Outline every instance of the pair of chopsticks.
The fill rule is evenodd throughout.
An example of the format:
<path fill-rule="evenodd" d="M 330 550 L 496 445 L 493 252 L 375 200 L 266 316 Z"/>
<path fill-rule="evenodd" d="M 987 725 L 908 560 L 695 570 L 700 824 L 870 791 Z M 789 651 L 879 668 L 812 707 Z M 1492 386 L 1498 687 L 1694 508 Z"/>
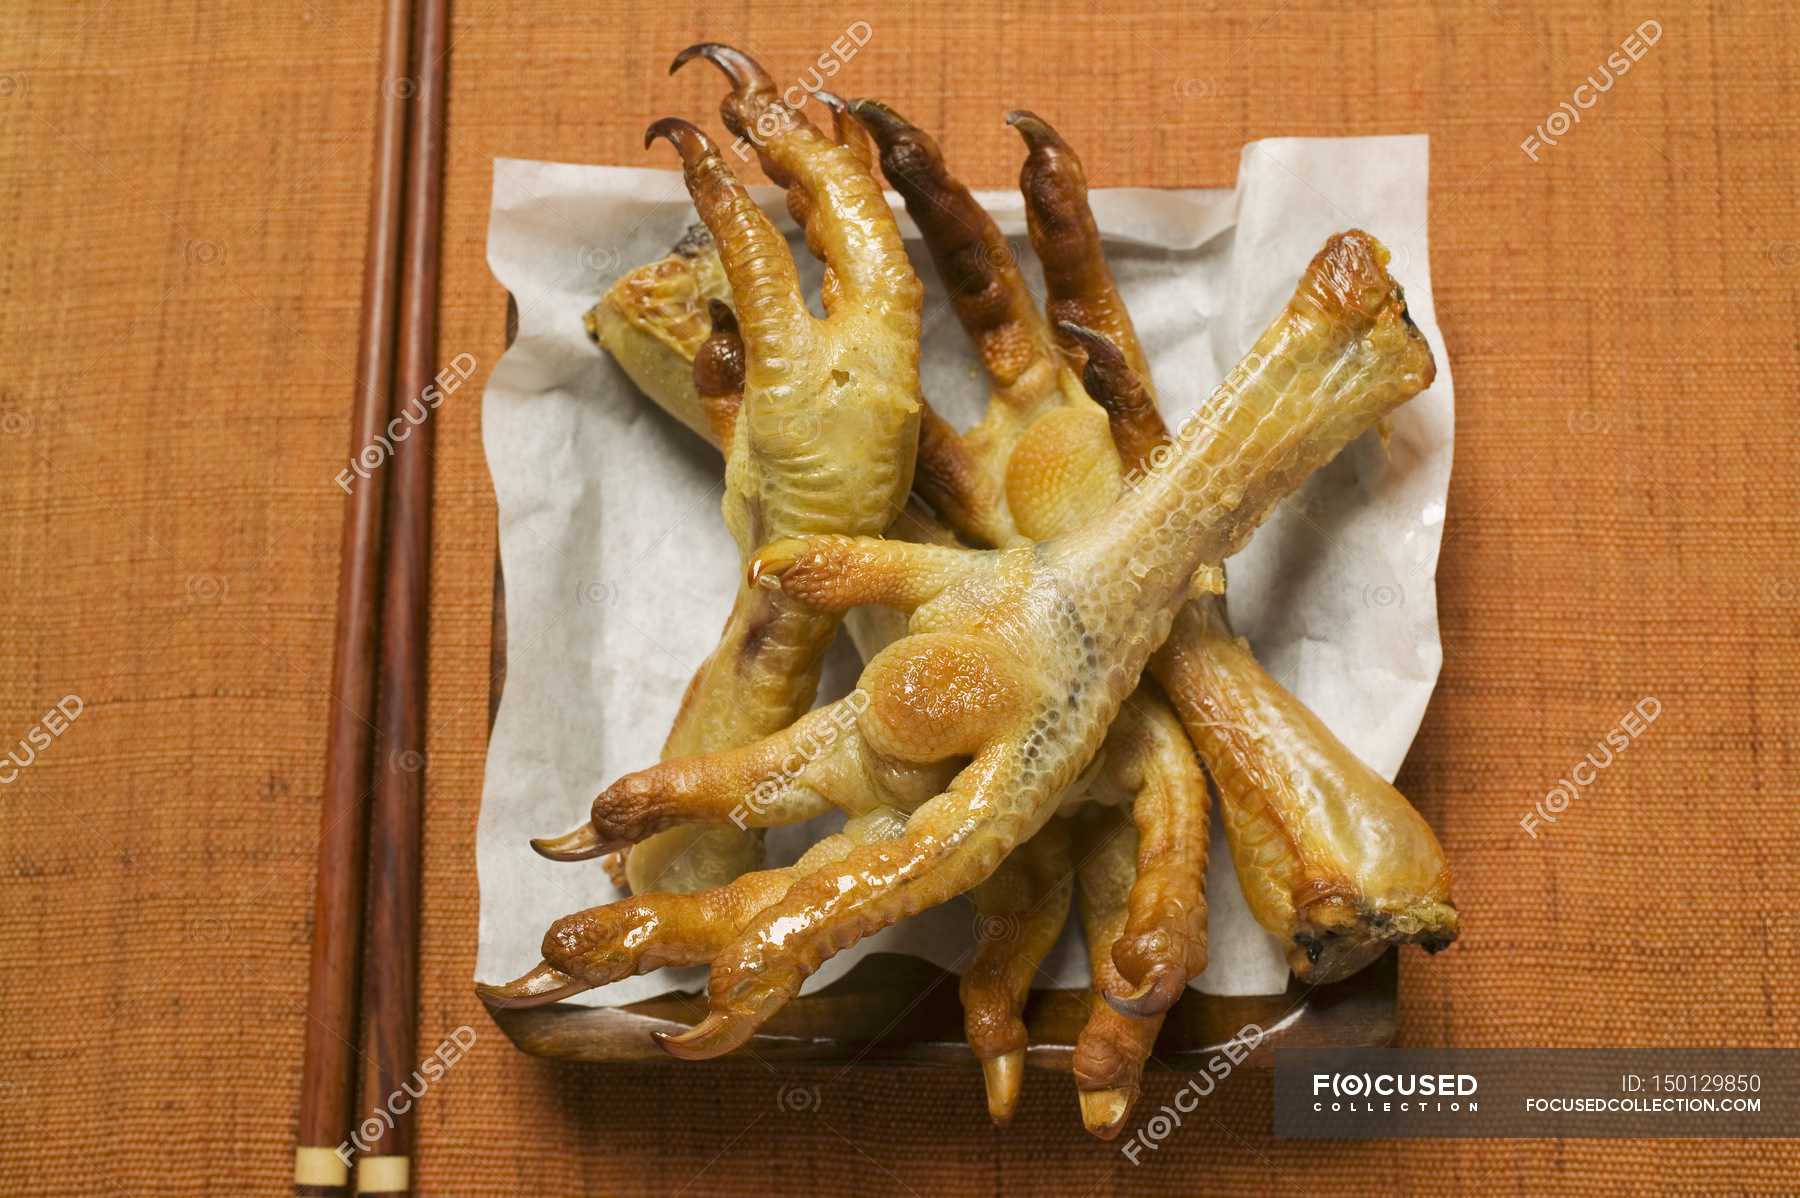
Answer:
<path fill-rule="evenodd" d="M 374 164 L 351 441 L 352 461 L 369 446 L 391 444 L 391 455 L 377 471 L 353 477 L 344 517 L 311 962 L 295 1170 L 295 1193 L 315 1198 L 348 1195 L 354 1161 L 357 1193 L 410 1194 L 413 1098 L 402 1089 L 414 1077 L 429 561 L 432 422 L 401 419 L 433 380 L 441 223 L 447 18 L 444 0 L 386 0 Z"/>

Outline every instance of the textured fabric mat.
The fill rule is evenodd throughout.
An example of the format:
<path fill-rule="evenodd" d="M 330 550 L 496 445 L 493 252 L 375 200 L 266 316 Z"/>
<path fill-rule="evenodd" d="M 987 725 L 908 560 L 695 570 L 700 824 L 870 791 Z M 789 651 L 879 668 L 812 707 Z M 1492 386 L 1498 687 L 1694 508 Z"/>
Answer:
<path fill-rule="evenodd" d="M 1459 390 L 1457 455 L 1439 584 L 1446 667 L 1401 783 L 1439 830 L 1455 864 L 1466 932 L 1451 952 L 1402 964 L 1402 1042 L 1414 1045 L 1794 1045 L 1800 1024 L 1793 878 L 1800 851 L 1800 554 L 1796 39 L 1787 6 L 1458 5 L 1009 5 L 510 5 L 468 0 L 455 10 L 440 356 L 498 357 L 504 298 L 483 263 L 491 162 L 496 155 L 669 166 L 639 144 L 650 119 L 682 113 L 716 130 L 720 80 L 703 66 L 665 77 L 673 52 L 702 36 L 733 41 L 793 78 L 859 19 L 873 34 L 835 85 L 890 100 L 934 132 L 969 183 L 1013 180 L 1022 154 L 1001 115 L 1027 105 L 1056 121 L 1101 185 L 1225 185 L 1251 137 L 1426 132 L 1432 139 L 1432 274 Z M 0 1193 L 281 1194 L 290 1178 L 341 502 L 372 137 L 379 5 L 330 0 L 276 6 L 155 1 L 0 5 L 0 564 L 7 639 L 0 665 L 0 745 L 21 740 L 66 695 L 81 712 L 0 794 Z M 516 1053 L 469 992 L 475 933 L 473 835 L 485 741 L 493 510 L 472 386 L 438 409 L 421 1052 L 466 1024 L 478 1042 L 421 1103 L 423 1194 L 1073 1193 L 1794 1193 L 1791 1143 L 1303 1143 L 1270 1138 L 1267 1078 L 1238 1075 L 1136 1167 L 1082 1133 L 1068 1083 L 1034 1075 L 1013 1128 L 990 1130 L 973 1069 L 766 1070 L 753 1064 L 625 1070 L 549 1064 Z M 1657 722 L 1534 840 L 1520 819 L 1646 695 L 1662 703 Z M 1650 15 L 1661 38 L 1534 161 L 1519 145 Z M 1145 1110 L 1174 1092 L 1168 1076 L 1151 1079 Z"/>

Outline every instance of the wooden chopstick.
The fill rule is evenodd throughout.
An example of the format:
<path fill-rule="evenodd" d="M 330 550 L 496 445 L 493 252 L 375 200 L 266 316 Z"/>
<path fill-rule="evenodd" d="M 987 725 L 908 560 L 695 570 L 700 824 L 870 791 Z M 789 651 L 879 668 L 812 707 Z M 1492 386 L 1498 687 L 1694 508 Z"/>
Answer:
<path fill-rule="evenodd" d="M 386 575 L 381 636 L 379 739 L 370 835 L 369 921 L 365 960 L 362 1079 L 357 1111 L 374 1136 L 358 1148 L 356 1179 L 358 1193 L 409 1194 L 419 1080 L 416 1038 L 422 816 L 425 772 L 425 703 L 430 553 L 432 411 L 424 396 L 434 381 L 441 235 L 447 17 L 445 0 L 420 0 L 414 13 L 413 52 L 415 91 L 408 147 L 397 367 L 394 383 L 392 486 L 386 513 Z"/>
<path fill-rule="evenodd" d="M 343 525 L 324 782 L 295 1168 L 295 1193 L 313 1198 L 331 1198 L 348 1193 L 349 1169 L 339 1152 L 349 1125 L 363 921 L 366 834 L 365 789 L 374 730 L 375 678 L 385 471 L 365 476 L 351 471 Z M 411 19 L 410 0 L 388 0 L 384 16 L 373 172 L 359 335 L 358 365 L 351 424 L 351 461 L 377 441 L 388 415 L 392 390 L 406 132 L 406 79 Z"/>

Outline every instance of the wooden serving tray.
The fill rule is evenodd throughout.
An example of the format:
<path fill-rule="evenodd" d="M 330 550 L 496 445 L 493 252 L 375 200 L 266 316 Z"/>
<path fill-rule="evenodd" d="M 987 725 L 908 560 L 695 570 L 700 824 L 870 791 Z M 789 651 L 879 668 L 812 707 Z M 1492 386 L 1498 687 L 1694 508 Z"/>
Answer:
<path fill-rule="evenodd" d="M 827 988 L 792 1000 L 746 1044 L 744 1051 L 762 1060 L 844 1065 L 872 1063 L 976 1064 L 964 1037 L 957 977 L 920 958 L 876 952 Z M 1273 1048 L 1382 1046 L 1392 1042 L 1397 1026 L 1397 955 L 1392 949 L 1375 963 L 1343 982 L 1311 988 L 1291 981 L 1285 994 L 1254 997 L 1218 997 L 1188 991 L 1167 1017 L 1149 1065 L 1194 1072 L 1251 1024 L 1265 1033 L 1246 1064 L 1267 1068 Z M 652 1031 L 680 1031 L 704 1015 L 704 1002 L 692 994 L 672 993 L 625 1006 L 596 1008 L 563 1003 L 525 1010 L 489 1008 L 490 1017 L 518 1048 L 533 1055 L 595 1062 L 642 1063 L 675 1062 L 652 1041 Z M 1067 1072 L 1089 1008 L 1089 990 L 1034 990 L 1024 1013 L 1029 1032 L 1028 1067 Z M 504 581 L 497 553 L 493 579 L 490 732 L 507 675 Z M 508 297 L 507 344 L 516 334 L 516 311 Z"/>

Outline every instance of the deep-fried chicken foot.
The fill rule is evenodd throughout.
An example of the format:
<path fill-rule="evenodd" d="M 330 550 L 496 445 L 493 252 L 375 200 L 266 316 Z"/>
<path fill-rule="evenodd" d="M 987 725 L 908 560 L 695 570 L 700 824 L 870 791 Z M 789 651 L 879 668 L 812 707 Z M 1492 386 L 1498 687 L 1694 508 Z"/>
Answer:
<path fill-rule="evenodd" d="M 786 247 L 702 133 L 681 121 L 658 122 L 651 135 L 668 137 L 681 151 L 690 192 L 722 252 L 721 263 L 738 305 L 745 349 L 745 390 L 727 454 L 726 520 L 743 551 L 773 537 L 834 530 L 879 533 L 900 510 L 910 486 L 919 406 L 917 375 L 920 289 L 881 193 L 857 150 L 829 141 L 799 118 L 762 147 L 806 196 L 808 237 L 831 267 L 824 322 L 806 312 Z M 775 591 L 744 583 L 720 645 L 692 682 L 664 756 L 728 748 L 785 726 L 813 701 L 821 659 L 835 631 L 837 619 L 795 607 Z M 647 851 L 640 845 L 628 865 L 633 886 L 690 889 L 729 878 L 747 864 L 750 854 L 701 853 L 697 840 L 718 837 L 732 848 L 752 839 L 731 829 L 682 829 Z M 590 826 L 538 846 L 559 859 L 587 857 L 608 851 Z M 668 878 L 678 860 L 690 877 Z M 723 427 L 708 417 L 709 431 L 722 435 Z"/>
<path fill-rule="evenodd" d="M 1116 386 L 1112 389 L 1114 402 L 1107 410 L 1112 419 L 1112 431 L 1114 439 L 1118 442 L 1122 456 L 1126 457 L 1128 467 L 1134 464 L 1132 460 L 1143 456 L 1145 447 L 1155 442 L 1161 435 L 1160 419 L 1156 418 L 1153 403 L 1120 404 L 1119 399 L 1129 400 L 1133 398 L 1128 386 Z M 1270 904 L 1258 904 L 1253 896 L 1252 902 L 1266 926 L 1281 935 L 1281 927 L 1278 921 L 1268 918 L 1265 913 Z M 1093 364 L 1089 366 L 1089 390 L 1104 404 L 1108 403 L 1108 395 L 1105 389 L 1095 386 L 1093 378 Z M 1421 859 L 1441 861 L 1441 855 L 1436 852 L 1435 842 L 1429 842 L 1429 848 L 1413 855 Z M 1237 838 L 1234 836 L 1233 847 L 1242 869 L 1245 857 Z M 1295 961 L 1297 969 L 1304 974 L 1309 961 L 1303 959 Z M 1191 724 L 1195 722 L 1190 703 L 1184 710 Z M 1125 383 L 1129 384 L 1131 373 L 1128 369 L 1120 372 L 1125 378 Z M 1279 688 L 1264 675 L 1267 685 L 1279 693 Z M 1318 731 L 1329 741 L 1329 733 L 1319 727 Z M 1246 890 L 1253 890 L 1252 882 L 1246 877 Z M 921 490 L 924 485 L 923 462 L 921 468 Z M 1294 703 L 1291 696 L 1282 695 L 1290 705 Z M 1178 630 L 1187 617 L 1185 612 L 1182 621 L 1178 622 Z M 1173 645 L 1170 650 L 1165 650 L 1164 657 L 1170 656 Z M 1453 923 L 1449 923 L 1450 934 L 1453 934 Z M 1140 418 L 1147 413 L 1150 419 L 1144 420 Z M 1250 751 L 1254 755 L 1255 745 L 1251 744 Z M 1040 253 L 1049 258 L 1040 245 Z M 1447 918 L 1452 921 L 1454 916 L 1452 911 Z M 1374 780 L 1380 786 L 1386 786 L 1377 779 Z M 1291 911 L 1294 905 L 1290 902 L 1287 907 Z M 1369 773 L 1365 767 L 1360 770 L 1365 774 Z M 1314 977 L 1323 976 L 1314 970 Z M 1439 932 L 1444 930 L 1440 923 Z M 1132 437 L 1138 438 L 1134 444 Z M 1315 937 L 1312 942 L 1318 943 Z M 1265 772 L 1263 776 L 1271 776 Z M 1335 741 L 1329 742 L 1335 746 Z M 1318 722 L 1313 718 L 1312 723 Z"/>
<path fill-rule="evenodd" d="M 1290 966 L 1298 977 L 1315 985 L 1341 980 L 1372 962 L 1389 944 L 1415 943 L 1433 953 L 1453 942 L 1459 930 L 1448 863 L 1432 830 L 1404 796 L 1340 742 L 1322 720 L 1268 674 L 1227 623 L 1222 594 L 1200 595 L 1178 613 L 1167 642 L 1151 659 L 1150 672 L 1162 683 L 1220 790 L 1226 837 L 1249 908 L 1264 928 L 1288 945 Z M 1066 325 L 1089 345 L 1086 387 L 1108 410 L 1117 443 L 1137 447 L 1124 461 L 1128 472 L 1143 468 L 1167 442 L 1167 433 L 1139 377 L 1106 342 Z"/>
<path fill-rule="evenodd" d="M 886 105 L 864 99 L 853 106 L 878 139 L 883 167 L 920 228 L 956 312 L 988 372 L 992 390 L 985 417 L 965 438 L 925 414 L 916 486 L 956 516 L 967 534 L 1010 544 L 1069 531 L 1105 508 L 1121 490 L 1121 472 L 1166 439 L 1148 384 L 1125 363 L 1145 360 L 1127 311 L 1108 268 L 1079 159 L 1048 124 L 1031 113 L 1015 112 L 1008 120 L 1025 138 L 1029 152 L 1020 174 L 1030 234 L 1045 269 L 1048 313 L 1101 324 L 1123 351 L 1092 329 L 1065 321 L 1053 331 L 1022 281 L 1006 241 L 986 212 L 949 170 L 933 140 Z M 1129 891 L 1131 910 L 1100 951 L 1113 957 L 1102 988 L 1141 1016 L 1166 1011 L 1205 964 L 1205 872 L 1209 807 L 1207 785 L 1176 719 L 1154 687 L 1144 687 L 1129 700 L 1101 749 L 1098 775 L 1088 789 L 1107 791 L 1130 806 L 1142 837 L 1141 875 Z M 1017 955 L 962 986 L 966 1008 L 991 1012 L 1009 1000 L 1022 1047 L 1024 994 L 987 993 L 986 980 L 1031 975 L 1049 944 L 1026 960 L 1033 941 L 987 946 L 994 956 Z M 1085 393 L 1075 373 L 1093 341 L 1122 368 L 1097 375 L 1090 359 Z M 1015 1096 L 995 1090 L 996 1074 L 987 1072 L 990 1109 L 1008 1108 Z"/>
<path fill-rule="evenodd" d="M 1251 911 L 1262 926 L 1289 946 L 1289 961 L 1296 975 L 1313 984 L 1337 980 L 1359 970 L 1393 943 L 1416 943 L 1434 953 L 1455 939 L 1459 917 L 1450 902 L 1451 876 L 1441 848 L 1427 823 L 1397 790 L 1344 746 L 1320 719 L 1271 678 L 1227 625 L 1221 600 L 1210 596 L 1181 611 L 1174 631 L 1150 667 L 1167 689 L 1219 786 L 1221 808 L 1236 871 Z"/>
<path fill-rule="evenodd" d="M 835 595 L 833 606 L 871 599 L 914 610 L 909 635 L 868 664 L 859 687 L 868 700 L 852 736 L 897 777 L 919 766 L 969 759 L 944 793 L 920 807 L 894 842 L 856 849 L 840 864 L 804 878 L 712 962 L 708 1017 L 684 1035 L 660 1039 L 678 1057 L 711 1057 L 736 1047 L 793 995 L 824 958 L 887 925 L 974 886 L 1049 818 L 1062 794 L 1091 757 L 1188 594 L 1195 571 L 1236 551 L 1275 503 L 1349 442 L 1431 381 L 1431 356 L 1384 267 L 1387 252 L 1363 232 L 1333 236 L 1308 269 L 1287 308 L 1177 438 L 1168 463 L 1091 525 L 1034 547 L 976 554 L 894 542 L 825 537 L 785 543 L 760 552 L 751 569 L 798 596 Z M 615 793 L 682 818 L 707 818 L 724 790 L 736 787 L 736 771 L 707 759 L 651 767 L 595 800 L 601 822 Z M 875 807 L 893 778 L 870 777 L 866 801 Z M 771 738 L 767 749 L 786 753 L 799 748 L 791 730 Z"/>
<path fill-rule="evenodd" d="M 1256 665 L 1252 656 L 1223 630 L 1222 605 L 1208 596 L 1180 616 L 1154 669 L 1179 706 L 1194 744 L 1218 779 L 1235 779 L 1226 828 L 1251 906 L 1265 927 L 1291 945 L 1294 972 L 1309 981 L 1333 981 L 1369 963 L 1388 942 L 1415 941 L 1433 950 L 1457 933 L 1447 866 L 1435 839 L 1401 796 L 1345 749 L 1317 718 Z M 948 171 L 933 140 L 882 105 L 860 100 L 852 108 L 871 126 L 888 179 L 900 191 L 996 384 L 988 414 L 962 446 L 957 470 L 933 469 L 925 453 L 937 435 L 928 415 L 921 436 L 920 490 L 934 478 L 944 512 L 962 515 L 971 535 L 1022 509 L 1028 530 L 1062 531 L 1056 513 L 1089 511 L 1118 492 L 1106 450 L 1078 400 L 1061 404 L 1071 389 L 1044 384 L 1042 329 L 993 221 Z M 1044 121 L 1026 112 L 1009 118 L 1032 146 L 1021 180 L 1033 244 L 1045 266 L 1047 302 L 1062 349 L 1085 352 L 1084 390 L 1105 411 L 1120 469 L 1129 477 L 1149 467 L 1169 443 L 1134 330 L 1107 270 L 1078 158 Z M 1131 991 L 1111 995 L 1121 1008 L 1141 1014 L 1166 1007 L 1178 992 L 1175 962 L 1164 956 L 1158 985 L 1149 985 L 1145 966 L 1123 945 L 1114 958 Z M 1231 730 L 1204 713 L 1213 677 L 1239 678 L 1252 696 Z M 984 479 L 1003 478 L 1010 511 L 983 508 Z M 1396 833 L 1390 838 L 1354 834 L 1369 823 Z M 1309 810 L 1307 795 L 1325 796 Z"/>

